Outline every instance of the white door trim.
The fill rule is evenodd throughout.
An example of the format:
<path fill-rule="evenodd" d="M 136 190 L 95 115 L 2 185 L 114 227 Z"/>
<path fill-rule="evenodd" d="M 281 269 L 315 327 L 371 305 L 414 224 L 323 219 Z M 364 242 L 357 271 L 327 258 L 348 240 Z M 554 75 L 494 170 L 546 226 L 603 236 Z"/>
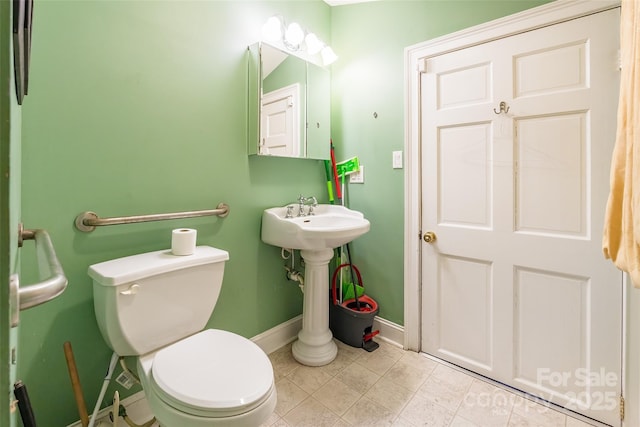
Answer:
<path fill-rule="evenodd" d="M 421 219 L 420 202 L 421 196 L 420 149 L 420 76 L 425 58 L 431 57 L 565 21 L 617 7 L 621 4 L 619 0 L 560 0 L 502 18 L 405 48 L 405 139 L 404 144 L 406 164 L 404 176 L 405 205 L 404 234 L 404 349 L 420 351 L 421 324 L 420 313 L 421 291 Z"/>

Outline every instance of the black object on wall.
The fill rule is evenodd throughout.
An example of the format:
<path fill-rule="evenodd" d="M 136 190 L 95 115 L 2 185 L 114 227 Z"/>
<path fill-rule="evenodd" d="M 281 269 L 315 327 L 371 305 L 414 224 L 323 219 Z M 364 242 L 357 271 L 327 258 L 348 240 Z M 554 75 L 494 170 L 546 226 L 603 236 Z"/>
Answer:
<path fill-rule="evenodd" d="M 27 390 L 26 386 L 19 379 L 14 385 L 14 396 L 18 402 L 18 406 L 20 413 L 22 421 L 24 427 L 36 427 L 36 422 Z"/>
<path fill-rule="evenodd" d="M 28 92 L 29 72 L 32 30 L 33 4 L 33 0 L 13 0 L 13 34 L 14 64 L 15 82 L 17 102 L 21 105 L 24 97 Z"/>

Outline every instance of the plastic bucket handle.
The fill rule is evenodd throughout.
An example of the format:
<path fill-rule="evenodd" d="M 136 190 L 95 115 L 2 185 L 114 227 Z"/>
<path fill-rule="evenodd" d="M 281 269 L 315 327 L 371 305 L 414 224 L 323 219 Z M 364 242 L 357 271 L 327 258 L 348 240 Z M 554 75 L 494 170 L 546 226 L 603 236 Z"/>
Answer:
<path fill-rule="evenodd" d="M 345 267 L 351 267 L 355 272 L 357 276 L 359 285 L 364 288 L 360 273 L 356 266 L 352 264 L 348 263 L 344 263 L 337 267 L 333 274 L 332 281 L 332 297 L 334 305 L 338 305 L 336 293 L 336 285 L 337 277 L 339 270 Z M 357 284 L 353 284 L 354 288 Z"/>

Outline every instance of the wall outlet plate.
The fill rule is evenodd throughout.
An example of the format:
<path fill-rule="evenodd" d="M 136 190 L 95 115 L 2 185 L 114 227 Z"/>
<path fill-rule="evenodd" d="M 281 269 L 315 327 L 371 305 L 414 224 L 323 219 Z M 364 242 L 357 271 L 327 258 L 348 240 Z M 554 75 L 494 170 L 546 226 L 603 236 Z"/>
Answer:
<path fill-rule="evenodd" d="M 363 166 L 361 165 L 359 166 L 359 170 L 360 171 L 349 174 L 349 183 L 354 183 L 363 184 L 364 182 L 364 175 Z"/>

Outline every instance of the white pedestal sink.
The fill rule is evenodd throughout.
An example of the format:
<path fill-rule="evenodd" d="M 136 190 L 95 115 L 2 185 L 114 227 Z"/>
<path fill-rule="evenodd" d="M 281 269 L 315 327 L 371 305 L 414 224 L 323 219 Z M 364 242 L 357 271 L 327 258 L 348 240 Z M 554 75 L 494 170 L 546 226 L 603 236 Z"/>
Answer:
<path fill-rule="evenodd" d="M 310 366 L 321 366 L 330 363 L 337 355 L 337 348 L 332 339 L 332 334 L 329 328 L 329 272 L 328 265 L 334 254 L 333 248 L 340 247 L 367 232 L 370 227 L 369 221 L 364 218 L 362 213 L 341 206 L 320 204 L 314 210 L 314 215 L 286 218 L 287 207 L 267 208 L 263 213 L 261 238 L 265 243 L 284 248 L 301 250 L 301 255 L 305 262 L 305 277 L 303 311 L 303 324 L 297 340 L 293 345 L 292 350 L 294 358 L 301 363 Z"/>

